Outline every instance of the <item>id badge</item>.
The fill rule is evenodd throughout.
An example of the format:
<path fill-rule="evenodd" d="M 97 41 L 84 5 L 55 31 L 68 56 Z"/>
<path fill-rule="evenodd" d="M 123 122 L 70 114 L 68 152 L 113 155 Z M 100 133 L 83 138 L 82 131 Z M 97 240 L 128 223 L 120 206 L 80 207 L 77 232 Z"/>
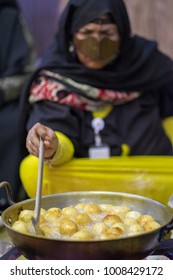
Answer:
<path fill-rule="evenodd" d="M 99 159 L 109 158 L 110 156 L 110 147 L 106 145 L 102 145 L 98 146 L 91 146 L 89 149 L 89 158 L 93 159 L 97 159 L 101 158 Z"/>

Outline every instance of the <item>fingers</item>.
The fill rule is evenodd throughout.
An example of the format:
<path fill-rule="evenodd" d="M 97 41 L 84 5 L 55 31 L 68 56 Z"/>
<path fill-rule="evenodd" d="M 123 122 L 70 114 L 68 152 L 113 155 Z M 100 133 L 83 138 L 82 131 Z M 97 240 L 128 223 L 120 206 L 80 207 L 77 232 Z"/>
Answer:
<path fill-rule="evenodd" d="M 40 155 L 39 154 L 39 140 L 41 136 L 39 134 L 39 126 L 40 128 L 39 124 L 34 125 L 29 131 L 26 139 L 26 146 L 29 152 L 30 153 L 36 156 Z"/>
<path fill-rule="evenodd" d="M 28 150 L 29 153 L 34 155 L 38 157 L 39 155 L 39 150 L 30 140 L 28 141 L 27 139 L 26 144 L 26 146 Z"/>
<path fill-rule="evenodd" d="M 44 143 L 44 148 L 45 152 L 44 153 L 44 157 L 47 158 L 51 157 L 56 151 L 58 146 L 58 140 L 56 135 L 54 131 L 51 129 L 39 123 L 36 123 L 29 131 L 26 140 L 26 146 L 30 154 L 32 154 L 38 157 L 39 155 L 39 147 L 40 137 L 43 139 Z"/>

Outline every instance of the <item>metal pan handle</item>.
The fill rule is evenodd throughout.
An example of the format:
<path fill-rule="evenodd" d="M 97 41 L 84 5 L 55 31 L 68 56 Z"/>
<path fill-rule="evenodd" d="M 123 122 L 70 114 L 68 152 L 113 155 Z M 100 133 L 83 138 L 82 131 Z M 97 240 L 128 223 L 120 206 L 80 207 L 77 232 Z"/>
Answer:
<path fill-rule="evenodd" d="M 169 231 L 172 230 L 173 230 L 173 217 L 172 219 L 165 227 L 165 231 L 166 229 L 168 233 Z"/>
<path fill-rule="evenodd" d="M 172 230 L 173 230 L 173 217 L 172 219 L 160 232 L 159 241 L 162 241 L 167 234 Z"/>
<path fill-rule="evenodd" d="M 7 196 L 8 201 L 10 205 L 16 204 L 15 203 L 13 199 L 12 191 L 11 186 L 8 182 L 5 181 L 0 183 L 0 188 L 6 187 L 4 188 L 6 188 Z"/>

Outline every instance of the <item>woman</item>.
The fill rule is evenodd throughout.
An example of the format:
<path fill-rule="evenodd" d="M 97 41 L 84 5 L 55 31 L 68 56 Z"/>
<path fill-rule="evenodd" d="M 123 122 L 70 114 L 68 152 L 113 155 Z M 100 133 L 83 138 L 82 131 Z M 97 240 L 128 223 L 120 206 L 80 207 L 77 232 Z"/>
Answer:
<path fill-rule="evenodd" d="M 158 50 L 156 43 L 131 34 L 129 19 L 123 1 L 119 0 L 73 0 L 68 3 L 61 17 L 59 28 L 55 41 L 43 59 L 42 64 L 29 81 L 22 102 L 22 116 L 25 116 L 24 124 L 27 131 L 26 146 L 30 155 L 23 160 L 20 171 L 22 181 L 29 196 L 34 197 L 37 174 L 37 166 L 39 151 L 39 141 L 40 137 L 44 140 L 45 174 L 43 185 L 43 194 L 72 190 L 87 189 L 95 189 L 97 184 L 100 189 L 112 189 L 112 182 L 114 186 L 117 179 L 116 172 L 118 157 L 123 155 L 136 156 L 169 156 L 173 154 L 171 141 L 166 134 L 161 121 L 169 117 L 170 122 L 173 112 L 173 66 L 172 61 Z M 30 113 L 25 115 L 27 104 Z"/>
<path fill-rule="evenodd" d="M 1 131 L 0 142 L 0 181 L 7 181 L 12 185 L 13 195 L 15 200 L 20 200 L 21 190 L 22 190 L 19 175 L 19 166 L 21 159 L 21 155 L 19 149 L 19 134 L 18 130 L 19 120 L 19 97 L 21 93 L 23 85 L 27 76 L 34 68 L 34 55 L 32 43 L 30 35 L 22 17 L 18 6 L 14 0 L 0 0 L 0 36 L 1 40 L 0 47 L 0 127 Z M 4 209 L 8 205 L 5 190 L 0 190 L 0 211 Z"/>

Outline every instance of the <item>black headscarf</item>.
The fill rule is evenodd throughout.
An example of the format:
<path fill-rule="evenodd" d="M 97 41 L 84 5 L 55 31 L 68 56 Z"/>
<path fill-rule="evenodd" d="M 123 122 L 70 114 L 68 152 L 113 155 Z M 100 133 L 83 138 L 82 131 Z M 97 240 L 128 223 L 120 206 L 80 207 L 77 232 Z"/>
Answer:
<path fill-rule="evenodd" d="M 42 61 L 41 68 L 48 69 L 52 71 L 66 76 L 78 82 L 88 84 L 100 88 L 104 88 L 116 90 L 124 90 L 129 91 L 133 90 L 143 92 L 155 89 L 160 87 L 172 80 L 172 75 L 173 65 L 171 59 L 169 58 L 158 50 L 156 41 L 147 40 L 138 36 L 132 36 L 128 15 L 124 4 L 122 0 L 70 0 L 67 5 L 61 17 L 59 25 L 59 30 L 56 35 L 55 40 L 52 46 L 47 52 Z M 103 69 L 97 70 L 88 69 L 77 61 L 74 55 L 69 51 L 71 43 L 72 35 L 75 31 L 89 22 L 106 13 L 110 13 L 118 27 L 121 38 L 121 48 L 119 57 Z"/>

